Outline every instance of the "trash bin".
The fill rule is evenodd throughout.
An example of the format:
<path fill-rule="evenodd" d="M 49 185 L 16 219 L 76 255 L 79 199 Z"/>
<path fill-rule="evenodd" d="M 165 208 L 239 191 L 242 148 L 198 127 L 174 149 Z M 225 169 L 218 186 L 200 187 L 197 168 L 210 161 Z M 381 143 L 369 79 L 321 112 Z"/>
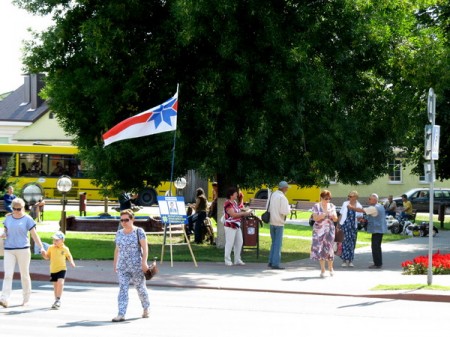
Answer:
<path fill-rule="evenodd" d="M 86 216 L 87 198 L 86 195 L 88 193 L 84 192 L 80 192 L 79 197 L 79 213 L 81 217 L 83 215 Z"/>
<path fill-rule="evenodd" d="M 241 229 L 243 233 L 243 249 L 256 249 L 257 257 L 259 259 L 259 227 L 263 225 L 261 219 L 255 216 L 250 216 L 248 217 L 244 217 L 241 222 Z"/>

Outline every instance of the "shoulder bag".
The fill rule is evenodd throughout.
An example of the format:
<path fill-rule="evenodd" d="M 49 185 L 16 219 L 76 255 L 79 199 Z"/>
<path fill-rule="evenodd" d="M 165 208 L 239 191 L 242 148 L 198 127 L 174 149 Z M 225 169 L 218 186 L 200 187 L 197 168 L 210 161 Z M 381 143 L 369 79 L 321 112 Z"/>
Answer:
<path fill-rule="evenodd" d="M 159 271 L 156 262 L 156 257 L 155 257 L 152 264 L 149 267 L 145 273 L 144 271 L 145 279 L 147 280 L 151 280 Z M 141 253 L 142 256 L 142 249 L 139 238 L 138 230 L 136 230 L 136 233 L 138 242 L 138 246 Z"/>
<path fill-rule="evenodd" d="M 340 243 L 344 241 L 344 232 L 341 228 L 339 222 L 336 226 L 335 231 L 335 237 L 334 241 Z"/>
<path fill-rule="evenodd" d="M 270 213 L 269 208 L 270 210 L 270 205 L 272 194 L 269 199 L 269 201 L 267 209 L 261 216 L 261 220 L 265 223 L 269 223 L 270 221 Z"/>

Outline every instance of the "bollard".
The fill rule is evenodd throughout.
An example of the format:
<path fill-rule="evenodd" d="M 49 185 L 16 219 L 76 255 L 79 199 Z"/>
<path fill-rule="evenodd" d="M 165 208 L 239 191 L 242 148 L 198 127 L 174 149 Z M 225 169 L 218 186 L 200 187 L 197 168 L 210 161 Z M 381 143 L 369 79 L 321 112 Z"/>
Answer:
<path fill-rule="evenodd" d="M 86 216 L 87 196 L 86 198 L 86 192 L 80 192 L 79 197 L 79 213 L 81 217 L 83 215 Z"/>
<path fill-rule="evenodd" d="M 440 221 L 440 228 L 443 229 L 444 227 L 445 216 L 446 208 L 447 205 L 445 203 L 441 203 L 440 205 L 439 203 L 438 214 L 438 221 Z"/>

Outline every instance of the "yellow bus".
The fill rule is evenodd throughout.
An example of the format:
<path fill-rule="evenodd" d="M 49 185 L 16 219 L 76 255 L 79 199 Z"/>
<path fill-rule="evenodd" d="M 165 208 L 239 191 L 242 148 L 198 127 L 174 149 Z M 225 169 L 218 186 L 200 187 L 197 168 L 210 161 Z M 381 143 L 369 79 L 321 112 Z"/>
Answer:
<path fill-rule="evenodd" d="M 33 145 L 15 144 L 0 144 L 0 174 L 6 170 L 8 163 L 11 159 L 14 161 L 14 167 L 10 181 L 15 183 L 17 189 L 22 189 L 29 184 L 34 184 L 40 187 L 43 196 L 47 199 L 58 198 L 62 197 L 56 186 L 57 180 L 63 175 L 69 176 L 72 180 L 72 188 L 66 195 L 68 199 L 79 199 L 80 193 L 86 193 L 87 200 L 102 200 L 103 197 L 100 192 L 101 188 L 94 185 L 91 179 L 86 176 L 86 169 L 81 160 L 77 157 L 78 151 L 77 147 L 73 146 L 60 146 L 37 144 Z M 162 183 L 158 188 L 148 187 L 139 192 L 139 203 L 144 206 L 148 206 L 152 204 L 156 203 L 156 196 L 165 194 L 169 187 L 169 183 Z M 117 200 L 117 197 L 111 197 L 110 200 Z"/>
<path fill-rule="evenodd" d="M 296 204 L 297 201 L 309 201 L 318 202 L 320 198 L 320 188 L 316 187 L 302 188 L 295 184 L 289 184 L 289 188 L 286 193 L 286 196 L 290 204 Z M 260 199 L 267 199 L 268 195 L 268 191 L 267 186 L 263 186 L 257 189 L 252 189 L 242 190 L 244 197 L 244 202 L 249 202 L 251 198 Z M 270 189 L 272 192 L 278 189 L 275 187 Z"/>
<path fill-rule="evenodd" d="M 19 144 L 0 144 L 0 174 L 6 170 L 8 163 L 12 158 L 14 167 L 10 181 L 15 183 L 17 189 L 22 189 L 31 183 L 39 186 L 45 199 L 62 198 L 61 194 L 56 187 L 57 180 L 63 175 L 69 176 L 72 180 L 72 188 L 66 195 L 68 199 L 79 199 L 80 193 L 86 193 L 87 200 L 102 200 L 101 188 L 94 185 L 91 179 L 86 176 L 86 169 L 77 155 L 79 150 L 74 146 L 61 146 L 38 144 L 31 145 Z M 157 187 L 149 186 L 138 192 L 138 203 L 143 206 L 150 206 L 157 202 L 157 196 L 166 195 L 170 186 L 169 182 L 163 182 Z M 296 185 L 291 185 L 286 195 L 290 203 L 294 204 L 299 200 L 318 201 L 320 188 L 300 188 Z M 212 201 L 212 182 L 201 179 L 196 175 L 195 171 L 190 171 L 187 175 L 188 185 L 195 184 L 199 186 L 191 186 L 182 192 L 188 202 L 195 200 L 194 195 L 196 187 L 202 187 L 208 191 L 209 200 Z M 266 185 L 260 188 L 243 190 L 246 203 L 252 198 L 262 199 L 267 198 L 268 191 Z M 177 193 L 173 185 L 172 196 Z M 111 200 L 117 200 L 117 197 L 110 197 Z"/>

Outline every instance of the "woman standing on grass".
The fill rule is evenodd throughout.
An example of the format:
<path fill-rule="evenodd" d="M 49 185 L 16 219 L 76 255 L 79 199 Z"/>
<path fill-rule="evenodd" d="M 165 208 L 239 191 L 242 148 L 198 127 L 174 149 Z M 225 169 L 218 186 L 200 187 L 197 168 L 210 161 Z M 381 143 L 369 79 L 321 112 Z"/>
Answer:
<path fill-rule="evenodd" d="M 351 191 L 348 196 L 348 200 L 344 202 L 341 209 L 341 213 L 340 226 L 344 233 L 344 240 L 342 244 L 342 253 L 340 257 L 343 260 L 342 267 L 354 267 L 353 263 L 354 257 L 354 253 L 356 244 L 357 236 L 357 217 L 363 215 L 348 208 L 348 205 L 359 208 L 362 208 L 361 204 L 358 201 L 358 195 L 357 191 Z"/>
<path fill-rule="evenodd" d="M 149 268 L 147 264 L 148 252 L 148 247 L 146 235 L 143 229 L 134 226 L 134 214 L 132 210 L 127 209 L 120 212 L 120 221 L 123 228 L 117 232 L 115 241 L 116 245 L 114 253 L 114 271 L 118 273 L 119 286 L 118 305 L 118 315 L 111 320 L 114 322 L 121 322 L 125 320 L 125 316 L 128 304 L 128 293 L 130 281 L 135 285 L 143 310 L 142 318 L 149 318 L 149 308 L 150 304 L 144 274 Z"/>
<path fill-rule="evenodd" d="M 251 211 L 244 212 L 239 208 L 237 203 L 238 193 L 236 188 L 232 187 L 227 192 L 226 197 L 227 199 L 224 204 L 224 216 L 225 220 L 224 224 L 225 236 L 225 250 L 224 257 L 226 266 L 232 266 L 233 264 L 231 258 L 231 252 L 234 251 L 234 265 L 246 265 L 241 259 L 241 253 L 243 242 L 242 232 L 240 228 L 242 218 L 251 215 Z"/>
<path fill-rule="evenodd" d="M 30 262 L 31 258 L 30 243 L 28 236 L 29 231 L 35 243 L 40 249 L 41 253 L 45 252 L 40 238 L 36 231 L 36 224 L 32 218 L 25 212 L 25 203 L 23 199 L 15 198 L 11 202 L 12 210 L 12 214 L 6 215 L 4 222 L 5 232 L 3 236 L 5 240 L 4 245 L 4 276 L 2 292 L 0 299 L 0 305 L 5 308 L 8 307 L 8 302 L 12 289 L 12 283 L 16 262 L 18 263 L 20 272 L 23 297 L 22 305 L 24 306 L 28 304 L 31 292 L 31 279 L 29 271 Z"/>
<path fill-rule="evenodd" d="M 334 223 L 338 220 L 335 207 L 334 205 L 330 203 L 331 197 L 330 191 L 324 190 L 320 195 L 321 200 L 313 208 L 313 219 L 315 222 L 313 226 L 313 233 L 311 251 L 311 259 L 315 260 L 319 260 L 321 270 L 320 277 L 325 278 L 325 261 L 327 261 L 330 274 L 330 277 L 334 275 L 333 265 L 334 253 L 334 248 L 335 228 Z"/>

